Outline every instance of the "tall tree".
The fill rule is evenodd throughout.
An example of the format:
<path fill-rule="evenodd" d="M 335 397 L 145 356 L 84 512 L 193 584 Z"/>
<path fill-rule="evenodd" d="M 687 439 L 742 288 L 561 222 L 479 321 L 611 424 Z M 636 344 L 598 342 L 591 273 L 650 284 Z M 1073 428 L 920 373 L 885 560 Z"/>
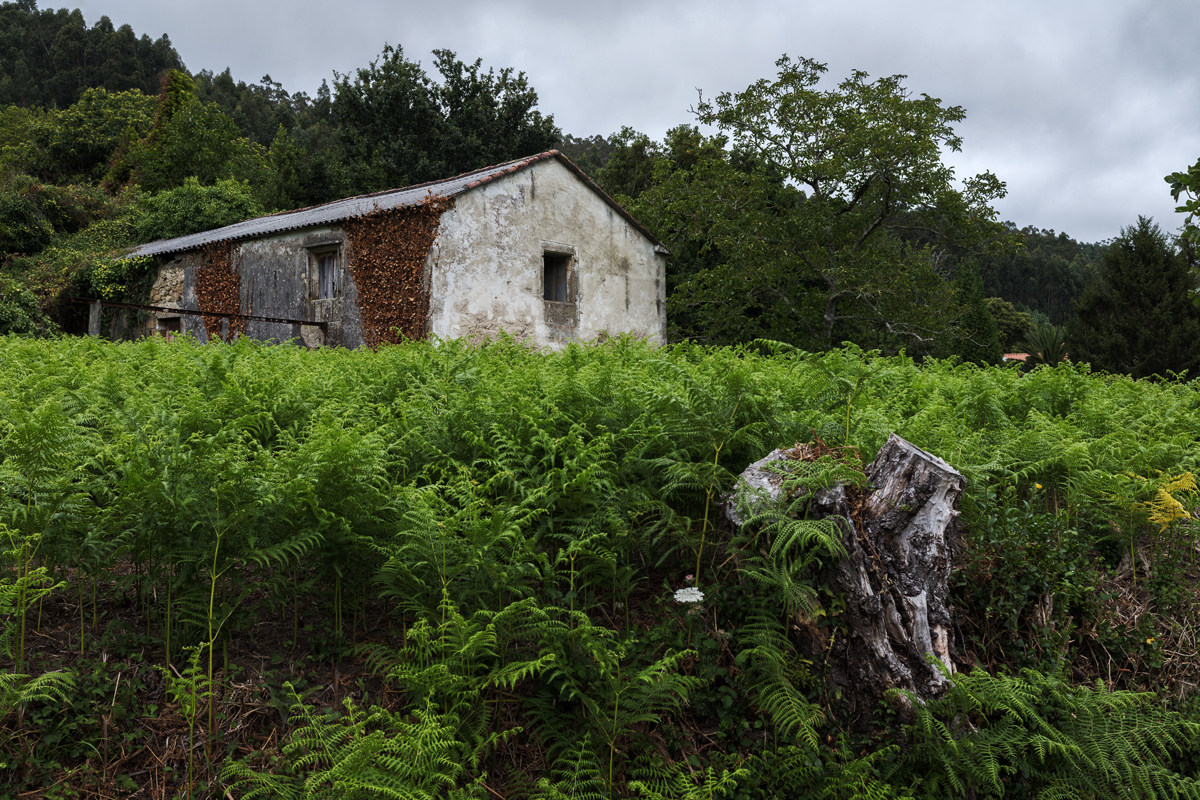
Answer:
<path fill-rule="evenodd" d="M 281 209 L 320 204 L 337 199 L 356 190 L 348 179 L 344 152 L 332 120 L 332 98 L 327 82 L 322 81 L 314 101 L 304 92 L 290 93 L 266 74 L 257 85 L 235 80 L 229 70 L 217 74 L 204 70 L 193 76 L 197 98 L 205 102 L 214 102 L 238 127 L 248 141 L 270 148 L 271 167 L 274 172 L 262 200 L 268 207 Z"/>
<path fill-rule="evenodd" d="M 1200 365 L 1200 312 L 1190 300 L 1190 292 L 1195 286 L 1186 261 L 1166 235 L 1149 218 L 1139 217 L 1137 224 L 1123 229 L 1120 237 L 1111 244 L 1100 259 L 1101 278 L 1087 287 L 1067 331 L 1067 350 L 1072 361 L 1088 362 L 1096 369 L 1128 374 L 1134 377 L 1165 376 L 1167 372 L 1195 371 Z"/>
<path fill-rule="evenodd" d="M 677 230 L 704 243 L 706 252 L 720 251 L 720 261 L 683 281 L 669 299 L 671 314 L 690 316 L 699 337 L 718 343 L 760 335 L 822 350 L 845 339 L 890 349 L 934 340 L 959 313 L 948 278 L 952 253 L 1005 234 L 989 204 L 1004 193 L 1004 185 L 988 172 L 970 179 L 956 189 L 952 169 L 941 162 L 942 148 L 958 149 L 961 143 L 952 126 L 964 117 L 963 110 L 927 96 L 912 98 L 898 75 L 871 81 L 860 71 L 830 90 L 817 87 L 827 67 L 813 60 L 782 57 L 775 80 L 762 79 L 738 94 L 723 93 L 695 109 L 700 122 L 716 126 L 733 146 L 720 157 L 701 158 L 693 168 L 671 170 L 667 159 L 657 158 L 653 189 L 639 194 L 636 213 L 657 219 L 658 230 L 677 246 Z M 639 160 L 617 149 L 604 172 L 638 176 Z"/>
<path fill-rule="evenodd" d="M 115 26 L 106 15 L 89 29 L 79 9 L 38 10 L 36 0 L 20 0 L 0 4 L 0 103 L 65 108 L 75 102 L 87 88 L 103 88 L 113 93 L 137 89 L 150 96 L 156 92 L 161 74 L 171 69 L 183 69 L 183 64 L 166 34 L 154 41 L 145 35 L 138 37 L 129 25 Z"/>
<path fill-rule="evenodd" d="M 561 141 L 554 146 L 586 173 L 594 179 L 606 165 L 614 150 L 615 144 L 599 134 L 588 137 L 575 137 L 570 134 L 564 134 Z"/>
<path fill-rule="evenodd" d="M 289 210 L 297 207 L 302 196 L 301 175 L 304 152 L 281 123 L 269 150 L 270 174 L 265 200 L 267 207 L 280 210 Z"/>
<path fill-rule="evenodd" d="M 196 177 L 201 185 L 211 185 L 222 178 L 249 181 L 262 192 L 267 192 L 270 173 L 267 149 L 244 138 L 234 121 L 224 114 L 215 102 L 203 102 L 196 97 L 192 79 L 182 72 L 172 71 L 163 78 L 155 124 L 147 137 L 132 145 L 124 161 L 114 168 L 118 174 L 123 167 L 130 169 L 136 182 L 145 190 L 155 192 L 181 186 L 189 178 Z"/>
<path fill-rule="evenodd" d="M 959 263 L 954 280 L 955 297 L 962 309 L 955 325 L 948 329 L 942 340 L 943 354 L 956 355 L 963 361 L 983 366 L 997 365 L 1001 363 L 1003 353 L 1001 348 L 998 324 L 987 303 L 983 293 L 983 283 L 976 263 L 969 259 Z"/>
<path fill-rule="evenodd" d="M 400 47 L 386 46 L 380 57 L 351 76 L 336 74 L 333 114 L 340 127 L 340 140 L 353 170 L 351 180 L 354 188 L 361 191 L 377 190 L 437 179 L 549 149 L 562 137 L 551 117 L 544 117 L 536 109 L 537 95 L 524 76 L 509 69 L 482 71 L 481 60 L 466 65 L 447 50 L 435 51 L 435 64 L 442 77 L 441 84 L 432 81 L 418 63 L 406 60 Z"/>
<path fill-rule="evenodd" d="M 668 132 L 667 139 L 662 147 L 646 135 L 627 126 L 612 136 L 612 149 L 607 158 L 604 166 L 595 177 L 601 186 L 611 195 L 633 199 L 637 199 L 642 193 L 656 184 L 655 175 L 656 165 L 669 155 L 672 138 L 677 135 L 686 135 L 687 125 Z M 728 139 L 720 138 L 718 146 L 723 150 Z M 674 169 L 683 165 L 672 165 Z M 702 145 L 707 140 L 700 139 Z"/>
<path fill-rule="evenodd" d="M 109 92 L 101 87 L 85 90 L 77 102 L 62 111 L 45 111 L 31 128 L 21 149 L 20 166 L 41 179 L 58 183 L 80 182 L 85 183 L 101 179 L 108 170 L 110 160 L 117 151 L 127 147 L 149 134 L 155 119 L 156 99 L 139 91 Z"/>
<path fill-rule="evenodd" d="M 1003 352 L 1007 353 L 1012 352 L 1019 344 L 1024 342 L 1033 326 L 1033 322 L 1030 314 L 1018 311 L 1012 303 L 998 297 L 986 297 L 985 302 L 998 327 L 998 338 Z"/>
<path fill-rule="evenodd" d="M 1061 325 L 1072 315 L 1073 309 L 1085 286 L 1096 277 L 1095 264 L 1103 245 L 1076 242 L 1065 233 L 1028 226 L 1018 231 L 1014 223 L 1006 221 L 1005 225 L 1022 246 L 1009 253 L 983 253 L 979 258 L 986 295 L 1005 299 L 1024 311 L 1043 314 L 1052 324 Z"/>
<path fill-rule="evenodd" d="M 601 185 L 668 243 L 674 256 L 667 263 L 668 321 L 671 339 L 688 338 L 714 344 L 729 344 L 756 338 L 776 339 L 814 347 L 820 335 L 810 323 L 819 311 L 806 308 L 807 314 L 788 306 L 782 313 L 767 313 L 795 292 L 796 274 L 775 268 L 779 259 L 786 258 L 795 211 L 805 198 L 753 159 L 727 149 L 726 136 L 706 137 L 696 127 L 683 125 L 670 130 L 661 145 L 627 127 L 612 138 L 617 147 L 598 178 Z"/>
<path fill-rule="evenodd" d="M 229 68 L 218 74 L 205 69 L 193 76 L 197 97 L 206 102 L 215 102 L 237 125 L 247 139 L 269 147 L 281 125 L 290 132 L 297 124 L 296 105 L 307 103 L 307 96 L 300 92 L 294 97 L 267 74 L 258 85 L 234 80 Z"/>

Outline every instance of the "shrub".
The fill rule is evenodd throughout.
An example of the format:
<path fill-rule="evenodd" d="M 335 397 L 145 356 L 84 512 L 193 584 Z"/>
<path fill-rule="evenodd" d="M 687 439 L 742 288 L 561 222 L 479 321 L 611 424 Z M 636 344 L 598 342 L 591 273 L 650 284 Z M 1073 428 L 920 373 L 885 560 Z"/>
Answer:
<path fill-rule="evenodd" d="M 12 278 L 0 274 L 0 334 L 28 334 L 43 335 L 52 331 L 55 326 L 40 310 L 36 297 L 28 289 Z"/>
<path fill-rule="evenodd" d="M 13 254 L 36 253 L 47 245 L 54 233 L 53 228 L 41 214 L 35 204 L 22 193 L 10 189 L 0 193 L 0 253 Z"/>
<path fill-rule="evenodd" d="M 190 177 L 180 186 L 162 191 L 145 198 L 141 204 L 142 213 L 135 226 L 137 239 L 144 242 L 177 237 L 220 227 L 264 214 L 265 210 L 258 201 L 248 183 L 234 179 L 220 180 L 210 186 L 203 186 L 196 177 Z"/>

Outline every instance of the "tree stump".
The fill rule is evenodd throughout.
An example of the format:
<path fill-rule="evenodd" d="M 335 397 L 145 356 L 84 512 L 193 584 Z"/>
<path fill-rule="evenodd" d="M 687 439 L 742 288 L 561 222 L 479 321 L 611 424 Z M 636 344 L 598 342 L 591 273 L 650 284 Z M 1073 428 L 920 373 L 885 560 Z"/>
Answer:
<path fill-rule="evenodd" d="M 893 688 L 907 689 L 920 699 L 939 697 L 948 683 L 939 670 L 926 660 L 932 653 L 951 674 L 954 670 L 951 654 L 951 614 L 946 602 L 953 555 L 953 523 L 959 512 L 955 508 L 966 483 L 963 476 L 939 458 L 892 434 L 866 472 L 872 492 L 851 505 L 843 486 L 817 493 L 808 511 L 813 517 L 835 516 L 841 518 L 846 557 L 825 570 L 822 579 L 844 595 L 846 606 L 844 614 L 848 635 L 834 641 L 830 653 L 831 679 L 846 695 L 872 704 Z M 781 450 L 752 465 L 744 485 L 770 490 L 759 473 L 766 462 L 783 457 Z"/>

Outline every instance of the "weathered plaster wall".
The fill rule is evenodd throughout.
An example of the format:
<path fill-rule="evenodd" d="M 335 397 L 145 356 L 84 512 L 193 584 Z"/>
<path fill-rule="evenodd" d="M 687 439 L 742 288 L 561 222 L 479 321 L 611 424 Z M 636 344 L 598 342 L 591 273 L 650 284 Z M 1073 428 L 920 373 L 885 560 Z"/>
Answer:
<path fill-rule="evenodd" d="M 257 340 L 301 338 L 311 346 L 319 343 L 355 348 L 362 345 L 362 323 L 357 307 L 357 293 L 347 266 L 345 235 L 338 226 L 324 226 L 241 242 L 235 249 L 235 257 L 241 257 L 236 266 L 241 277 L 242 313 L 296 319 L 329 322 L 321 343 L 318 329 L 305 326 L 251 320 L 248 324 L 247 335 Z M 331 245 L 340 245 L 339 275 L 340 297 L 327 300 L 315 300 L 317 275 L 310 258 L 311 250 Z"/>
<path fill-rule="evenodd" d="M 195 270 L 200 261 L 198 252 L 186 252 L 167 256 L 160 265 L 158 276 L 151 289 L 149 304 L 193 310 L 199 309 L 195 288 Z M 181 333 L 194 335 L 202 341 L 206 340 L 206 334 L 201 316 L 179 315 Z M 166 312 L 150 312 L 147 327 L 149 332 L 163 329 L 158 321 L 175 316 Z"/>
<path fill-rule="evenodd" d="M 427 259 L 431 279 L 430 332 L 442 338 L 480 337 L 504 332 L 557 348 L 572 340 L 594 340 L 602 331 L 612 335 L 626 331 L 661 344 L 665 338 L 665 256 L 654 252 L 654 245 L 556 159 L 549 159 L 458 196 L 454 209 L 443 214 L 439 235 Z M 571 253 L 571 281 L 575 304 L 547 303 L 543 298 L 543 252 Z"/>
<path fill-rule="evenodd" d="M 251 320 L 246 323 L 246 335 L 253 339 L 282 341 L 295 338 L 310 346 L 337 345 L 353 348 L 363 345 L 362 322 L 358 312 L 356 290 L 347 266 L 345 238 L 339 226 L 326 226 L 235 243 L 232 249 L 232 261 L 240 277 L 241 313 L 300 320 L 327 321 L 329 325 L 324 336 L 318 327 Z M 196 271 L 204 266 L 201 254 L 193 251 L 178 255 L 163 264 L 151 293 L 151 304 L 199 310 L 196 288 Z M 330 300 L 316 300 L 316 274 L 310 259 L 311 249 L 333 244 L 341 244 L 340 276 L 341 296 Z M 181 330 L 206 342 L 207 336 L 201 316 L 182 315 Z M 154 318 L 171 317 L 168 312 L 156 312 Z"/>
<path fill-rule="evenodd" d="M 184 269 L 180 260 L 173 258 L 160 266 L 159 273 L 150 291 L 148 303 L 155 306 L 174 307 L 183 307 L 182 300 L 184 281 Z M 167 313 L 152 313 L 148 314 L 145 326 L 145 334 L 152 334 L 163 330 L 158 323 L 159 319 L 174 316 Z"/>

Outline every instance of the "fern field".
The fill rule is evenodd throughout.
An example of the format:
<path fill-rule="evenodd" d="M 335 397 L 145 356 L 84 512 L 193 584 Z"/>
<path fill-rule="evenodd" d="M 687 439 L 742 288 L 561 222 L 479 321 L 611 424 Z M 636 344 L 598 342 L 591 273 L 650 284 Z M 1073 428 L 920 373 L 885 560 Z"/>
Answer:
<path fill-rule="evenodd" d="M 542 355 L 515 343 L 409 343 L 362 352 L 169 341 L 0 340 L 1 713 L 0 796 L 154 797 L 451 798 L 1100 797 L 1200 797 L 1200 536 L 1194 523 L 1200 438 L 1200 388 L 1185 381 L 1135 382 L 1068 365 L 1028 372 L 879 357 L 850 348 L 817 355 L 776 349 L 652 348 L 628 338 Z M 839 555 L 836 532 L 789 538 L 771 524 L 731 533 L 719 508 L 739 472 L 772 449 L 817 440 L 867 462 L 893 431 L 966 474 L 954 588 L 959 676 L 947 698 L 899 715 L 900 703 L 861 709 L 828 689 L 828 643 L 845 632 L 820 568 Z M 855 464 L 820 461 L 811 482 L 855 480 Z"/>

